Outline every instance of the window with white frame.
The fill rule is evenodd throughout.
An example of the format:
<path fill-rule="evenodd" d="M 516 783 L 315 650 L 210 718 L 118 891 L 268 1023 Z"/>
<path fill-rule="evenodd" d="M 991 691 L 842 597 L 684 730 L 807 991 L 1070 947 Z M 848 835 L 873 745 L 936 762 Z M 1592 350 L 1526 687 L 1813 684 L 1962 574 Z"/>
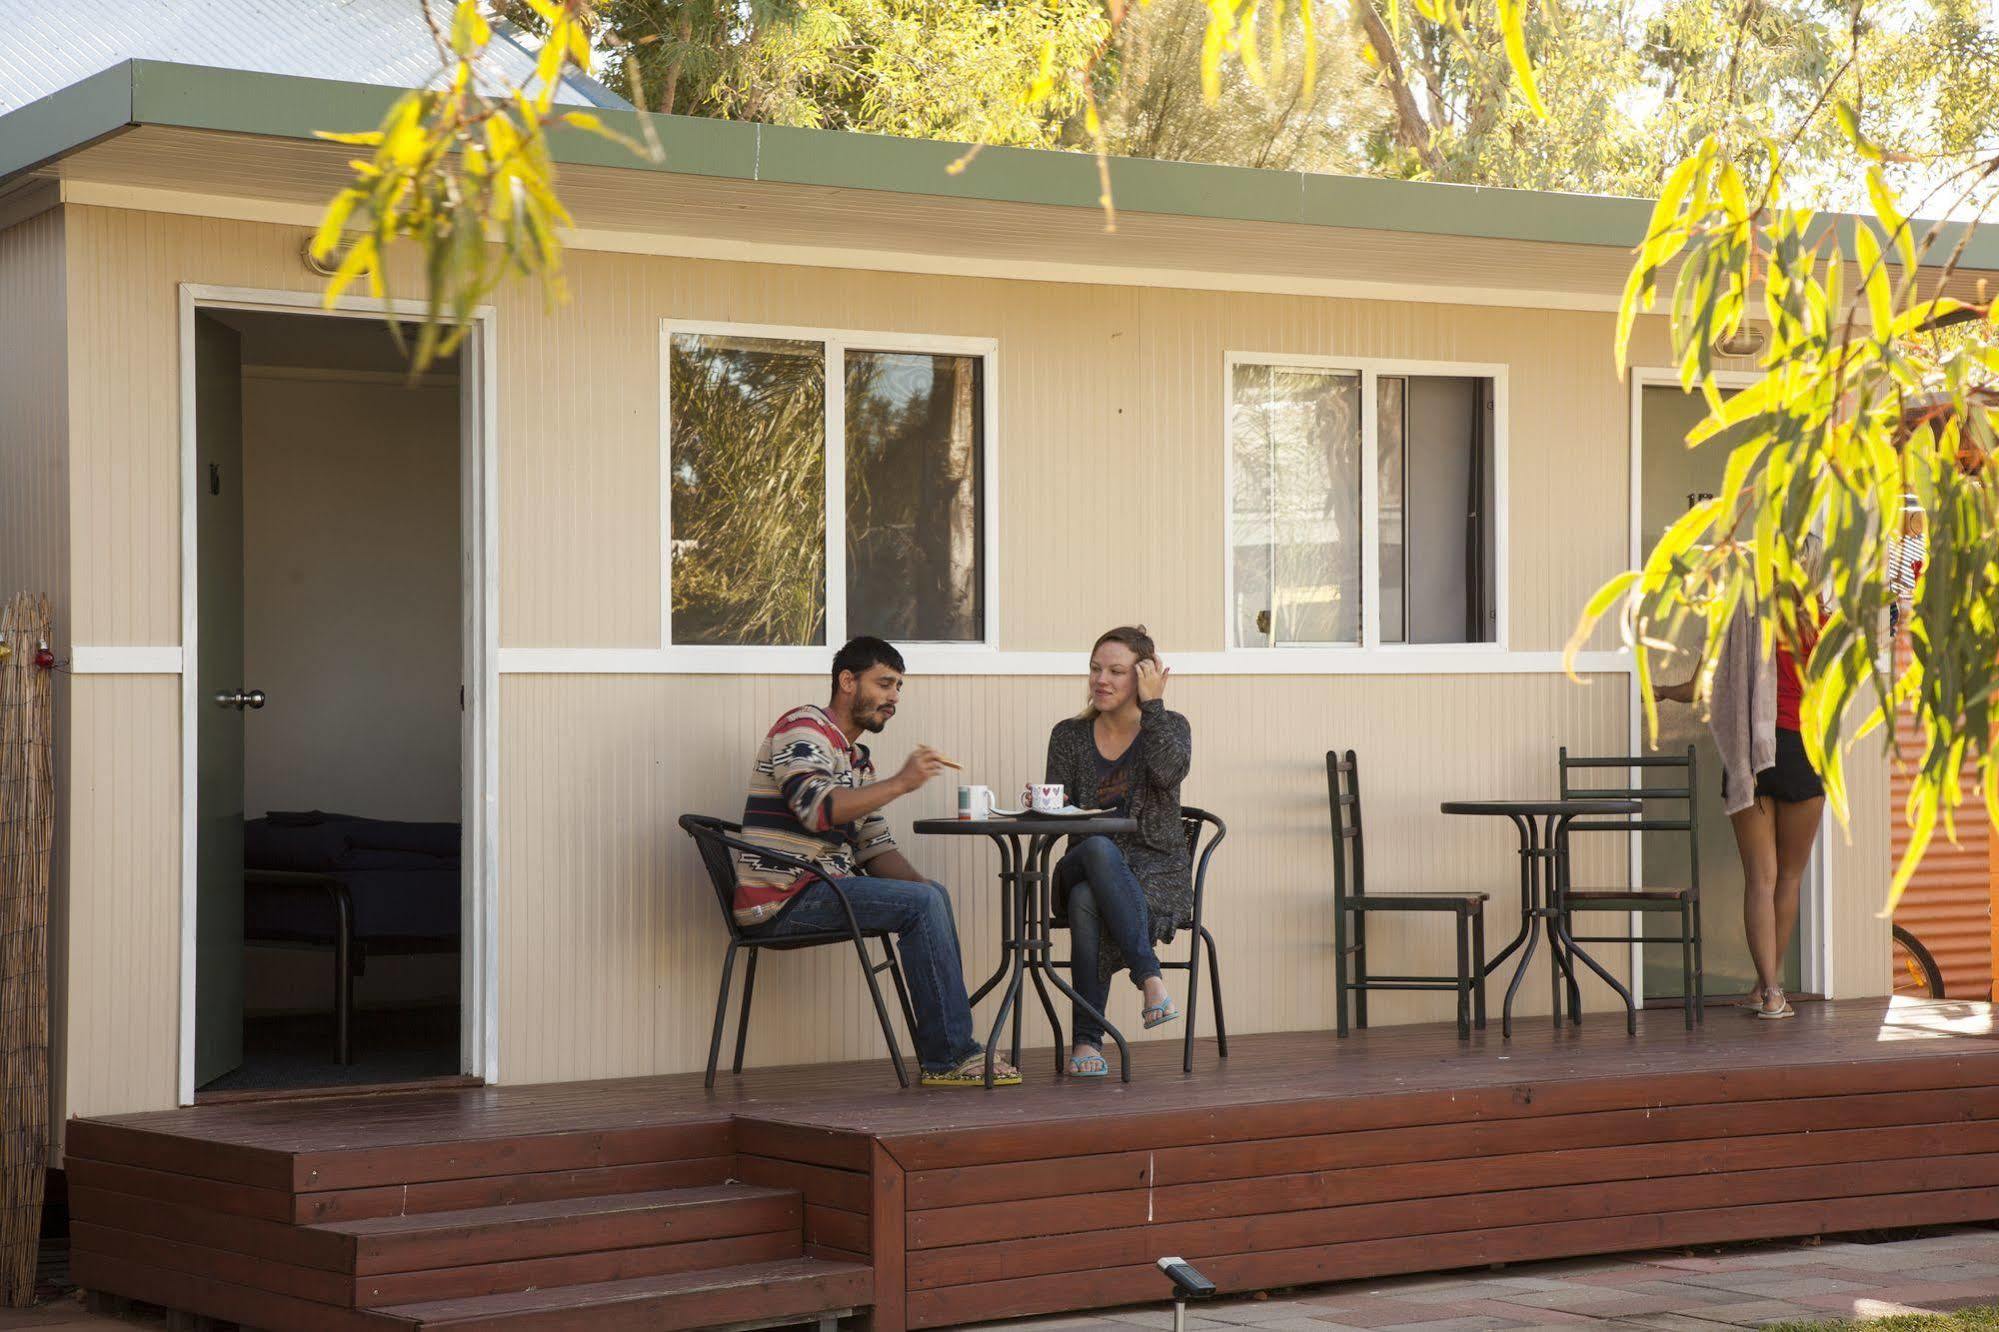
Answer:
<path fill-rule="evenodd" d="M 1237 647 L 1484 643 L 1498 640 L 1495 510 L 1495 385 L 1491 376 L 1414 373 L 1236 358 L 1230 366 L 1229 511 L 1230 643 Z"/>
<path fill-rule="evenodd" d="M 668 332 L 667 407 L 669 644 L 814 647 L 866 632 L 905 642 L 984 642 L 987 635 L 987 374 L 990 345 L 671 327 Z"/>

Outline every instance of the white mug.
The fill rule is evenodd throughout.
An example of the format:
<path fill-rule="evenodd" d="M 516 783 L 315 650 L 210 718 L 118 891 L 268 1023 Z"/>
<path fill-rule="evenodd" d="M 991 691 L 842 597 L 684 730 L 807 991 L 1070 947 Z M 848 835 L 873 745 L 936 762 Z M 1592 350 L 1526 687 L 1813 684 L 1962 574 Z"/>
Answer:
<path fill-rule="evenodd" d="M 959 785 L 958 790 L 958 819 L 963 820 L 982 820 L 990 817 L 995 803 L 991 787 L 980 785 Z"/>
<path fill-rule="evenodd" d="M 1065 792 L 1062 784 L 1042 784 L 1031 787 L 1031 807 L 1038 812 L 1051 813 L 1060 811 L 1065 805 Z"/>

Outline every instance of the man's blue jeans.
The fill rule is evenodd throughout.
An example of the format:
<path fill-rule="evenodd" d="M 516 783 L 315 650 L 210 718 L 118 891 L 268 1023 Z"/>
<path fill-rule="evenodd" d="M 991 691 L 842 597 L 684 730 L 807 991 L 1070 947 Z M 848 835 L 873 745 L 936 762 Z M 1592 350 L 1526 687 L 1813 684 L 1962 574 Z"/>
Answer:
<path fill-rule="evenodd" d="M 895 936 L 916 1025 L 914 1036 L 918 1061 L 925 1072 L 947 1072 L 984 1047 L 975 1039 L 952 908 L 946 891 L 936 882 L 909 882 L 857 875 L 837 881 L 852 907 L 855 922 L 862 931 L 887 930 Z M 815 880 L 800 890 L 800 898 L 780 920 L 760 929 L 770 937 L 846 929 L 847 921 L 838 899 L 824 881 Z"/>
<path fill-rule="evenodd" d="M 1092 836 L 1074 843 L 1057 864 L 1054 873 L 1054 888 L 1065 895 L 1071 939 L 1072 986 L 1101 1013 L 1109 999 L 1108 979 L 1100 975 L 1099 956 L 1103 937 L 1112 938 L 1123 956 L 1135 986 L 1162 973 L 1153 948 L 1148 904 L 1142 887 L 1114 842 L 1103 836 Z M 1105 1034 L 1101 1022 L 1076 1005 L 1071 1015 L 1075 1042 L 1100 1045 Z"/>

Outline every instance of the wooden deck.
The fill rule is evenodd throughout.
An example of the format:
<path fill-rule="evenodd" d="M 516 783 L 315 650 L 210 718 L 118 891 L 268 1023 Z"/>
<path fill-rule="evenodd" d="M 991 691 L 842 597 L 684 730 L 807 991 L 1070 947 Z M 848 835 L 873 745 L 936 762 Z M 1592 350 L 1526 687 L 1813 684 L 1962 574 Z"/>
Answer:
<path fill-rule="evenodd" d="M 1178 1041 L 1140 1047 L 1133 1083 L 1053 1081 L 1051 1051 L 1027 1059 L 1028 1086 L 988 1091 L 898 1091 L 885 1063 L 754 1070 L 704 1093 L 699 1075 L 210 1106 L 70 1124 L 74 1275 L 83 1287 L 262 1328 L 684 1328 L 870 1307 L 876 1329 L 912 1329 L 1164 1298 L 1156 1256 L 1184 1254 L 1228 1291 L 1701 1242 L 1999 1218 L 1999 1032 L 1983 1003 L 1849 1001 L 1801 1006 L 1796 1021 L 1769 1024 L 1720 1008 L 1691 1036 L 1675 1012 L 1646 1013 L 1634 1039 L 1606 1016 L 1560 1034 L 1536 1021 L 1462 1045 L 1447 1026 L 1238 1038 L 1225 1062 L 1204 1044 L 1192 1076 L 1178 1070 Z"/>

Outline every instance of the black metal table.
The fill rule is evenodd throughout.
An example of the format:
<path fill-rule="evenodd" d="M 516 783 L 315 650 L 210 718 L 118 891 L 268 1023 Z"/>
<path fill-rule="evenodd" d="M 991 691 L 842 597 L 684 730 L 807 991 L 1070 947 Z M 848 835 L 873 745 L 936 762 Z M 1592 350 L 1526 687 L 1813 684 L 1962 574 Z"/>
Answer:
<path fill-rule="evenodd" d="M 1560 894 L 1564 878 L 1560 861 L 1567 851 L 1566 834 L 1570 821 L 1577 817 L 1635 814 L 1642 810 L 1640 801 L 1620 799 L 1552 799 L 1544 800 L 1476 800 L 1443 802 L 1443 814 L 1510 818 L 1520 837 L 1522 925 L 1517 936 L 1486 964 L 1484 975 L 1491 975 L 1511 953 L 1522 952 L 1502 1005 L 1502 1033 L 1511 1036 L 1511 1005 L 1527 971 L 1545 919 L 1554 963 L 1551 967 L 1551 1017 L 1557 1031 L 1563 1025 L 1563 985 L 1566 980 L 1571 1018 L 1580 1025 L 1580 993 L 1573 964 L 1579 958 L 1618 994 L 1627 1008 L 1627 1030 L 1636 1035 L 1636 1006 L 1630 991 L 1576 943 L 1569 931 Z"/>
<path fill-rule="evenodd" d="M 1021 1034 L 1019 1003 L 1023 977 L 1030 974 L 1054 1033 L 1057 1077 L 1065 1073 L 1063 1030 L 1045 982 L 1050 979 L 1073 1002 L 1103 1021 L 1105 1032 L 1117 1043 L 1123 1081 L 1130 1082 L 1129 1050 L 1124 1037 L 1095 1007 L 1084 1000 L 1050 962 L 1051 883 L 1048 864 L 1054 844 L 1062 838 L 1134 832 L 1136 820 L 1122 817 L 1069 818 L 1026 816 L 977 820 L 927 819 L 912 824 L 917 835 L 989 837 L 999 850 L 1001 862 L 1002 957 L 994 974 L 969 997 L 974 1006 L 1004 980 L 1005 990 L 986 1046 L 985 1085 L 992 1087 L 995 1055 L 1001 1033 L 1012 1016 L 1011 1059 L 1019 1066 Z"/>

